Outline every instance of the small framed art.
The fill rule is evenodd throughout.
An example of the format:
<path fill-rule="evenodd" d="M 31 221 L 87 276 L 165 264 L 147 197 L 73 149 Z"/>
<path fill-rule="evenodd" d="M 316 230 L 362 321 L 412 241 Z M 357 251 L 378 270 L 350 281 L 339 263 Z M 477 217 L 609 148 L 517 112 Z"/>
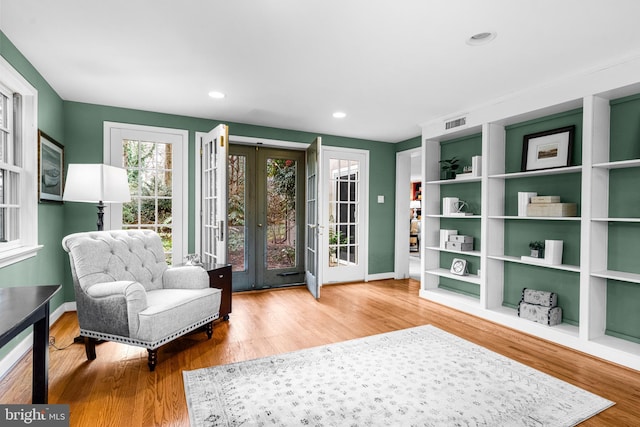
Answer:
<path fill-rule="evenodd" d="M 571 125 L 566 127 L 525 135 L 523 139 L 522 161 L 521 170 L 526 171 L 565 167 L 569 166 L 571 161 L 571 156 L 575 131 L 575 126 Z"/>
<path fill-rule="evenodd" d="M 62 202 L 63 190 L 64 152 L 64 147 L 59 143 L 42 131 L 38 131 L 38 178 L 39 200 L 46 201 Z"/>

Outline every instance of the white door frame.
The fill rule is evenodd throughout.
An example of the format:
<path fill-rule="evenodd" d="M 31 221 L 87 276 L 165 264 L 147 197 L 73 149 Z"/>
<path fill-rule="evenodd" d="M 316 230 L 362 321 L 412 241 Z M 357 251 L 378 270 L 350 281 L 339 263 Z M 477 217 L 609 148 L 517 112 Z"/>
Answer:
<path fill-rule="evenodd" d="M 201 138 L 207 135 L 207 132 L 195 132 L 195 206 L 195 248 L 201 248 L 201 237 L 199 231 L 201 228 L 201 219 L 199 214 L 201 211 L 201 184 L 199 178 L 201 174 L 200 153 L 202 147 Z M 239 144 L 281 148 L 304 151 L 311 143 L 302 143 L 289 141 L 231 135 L 230 134 L 228 144 Z"/>
<path fill-rule="evenodd" d="M 174 157 L 174 165 L 178 165 L 181 184 L 179 189 L 174 188 L 173 192 L 180 191 L 182 198 L 178 208 L 173 209 L 173 229 L 177 231 L 179 239 L 175 239 L 176 235 L 174 233 L 173 248 L 173 263 L 181 263 L 188 250 L 188 236 L 189 176 L 188 157 L 189 139 L 187 130 L 141 125 L 104 121 L 103 126 L 103 163 L 116 166 L 122 167 L 121 159 L 115 158 L 112 151 L 113 139 L 118 138 L 117 133 L 137 132 L 150 133 L 163 136 L 155 142 L 170 142 L 175 146 L 173 151 Z M 104 220 L 104 228 L 108 230 L 114 227 L 122 228 L 120 215 L 120 225 L 117 217 L 112 218 L 117 208 L 121 212 L 121 204 L 110 204 L 109 211 Z M 174 208 L 176 203 L 171 203 Z"/>
<path fill-rule="evenodd" d="M 422 155 L 422 147 L 416 148 L 396 153 L 396 177 L 395 224 L 394 279 L 401 279 L 409 278 L 409 250 L 410 230 L 409 211 L 410 195 L 411 173 L 411 158 L 418 154 Z M 423 246 L 420 249 L 420 257 L 423 258 Z M 422 237 L 419 244 L 422 246 Z"/>

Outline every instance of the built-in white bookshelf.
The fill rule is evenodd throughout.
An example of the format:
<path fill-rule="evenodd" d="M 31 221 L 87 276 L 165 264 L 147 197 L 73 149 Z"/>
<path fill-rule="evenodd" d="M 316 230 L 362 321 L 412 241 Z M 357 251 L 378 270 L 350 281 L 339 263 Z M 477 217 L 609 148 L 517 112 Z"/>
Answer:
<path fill-rule="evenodd" d="M 634 159 L 610 160 L 611 107 L 610 101 L 640 93 L 640 58 L 626 62 L 623 70 L 604 69 L 518 95 L 465 113 L 466 125 L 452 129 L 445 129 L 445 120 L 433 120 L 424 124 L 422 134 L 424 185 L 422 237 L 424 252 L 424 268 L 420 296 L 546 339 L 640 371 L 640 341 L 633 337 L 615 336 L 608 332 L 607 294 L 609 288 L 619 282 L 640 286 L 640 273 L 610 269 L 609 254 L 615 241 L 608 235 L 611 226 L 637 227 L 640 231 L 640 215 L 619 217 L 609 211 L 609 177 L 615 170 L 640 168 L 640 151 Z M 580 131 L 574 143 L 580 145 L 578 163 L 567 167 L 523 172 L 513 170 L 513 154 L 506 145 L 508 128 L 533 120 L 544 120 L 547 116 L 578 110 L 581 115 Z M 577 297 L 570 303 L 580 311 L 577 319 L 551 327 L 519 318 L 512 304 L 505 304 L 506 272 L 515 268 L 558 274 L 560 278 L 569 278 Z M 571 178 L 578 183 L 574 200 L 579 206 L 578 217 L 534 217 L 518 216 L 505 208 L 518 182 L 535 183 L 537 179 L 547 180 L 557 178 L 558 182 Z M 567 264 L 552 265 L 524 260 L 510 251 L 505 252 L 510 230 L 532 227 L 538 229 L 566 227 L 570 230 L 573 259 Z M 461 180 L 441 180 L 440 176 L 441 142 L 481 134 L 482 175 Z M 480 209 L 472 216 L 452 218 L 441 214 L 442 194 L 452 194 L 458 185 L 475 181 L 481 196 Z M 439 247 L 439 229 L 454 227 L 458 220 L 461 224 L 480 223 L 479 237 L 482 243 L 472 251 L 450 251 Z M 453 255 L 475 260 L 481 273 L 462 276 L 451 273 L 446 262 Z M 478 286 L 479 298 L 452 291 L 450 285 L 440 286 L 441 279 Z M 629 184 L 629 191 L 636 191 L 635 184 Z"/>

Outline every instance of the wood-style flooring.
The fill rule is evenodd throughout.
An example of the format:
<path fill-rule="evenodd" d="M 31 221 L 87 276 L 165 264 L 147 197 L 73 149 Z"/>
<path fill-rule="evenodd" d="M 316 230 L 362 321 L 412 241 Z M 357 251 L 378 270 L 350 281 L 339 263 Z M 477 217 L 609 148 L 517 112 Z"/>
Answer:
<path fill-rule="evenodd" d="M 413 280 L 387 280 L 365 283 L 324 286 L 320 301 L 313 299 L 305 288 L 297 288 L 233 294 L 233 311 L 228 322 L 216 323 L 213 340 L 207 340 L 204 333 L 194 334 L 165 345 L 158 351 L 158 364 L 154 373 L 148 371 L 146 349 L 108 342 L 97 345 L 97 360 L 86 361 L 83 345 L 71 343 L 79 331 L 75 312 L 65 313 L 51 328 L 51 334 L 60 350 L 50 347 L 49 403 L 65 403 L 70 405 L 72 426 L 189 426 L 182 376 L 182 371 L 229 363 L 426 324 L 430 324 L 616 402 L 615 406 L 584 422 L 584 426 L 640 426 L 640 372 L 618 366 L 474 317 L 425 300 L 418 297 L 419 283 Z M 31 356 L 29 352 L 0 382 L 0 403 L 31 403 Z"/>

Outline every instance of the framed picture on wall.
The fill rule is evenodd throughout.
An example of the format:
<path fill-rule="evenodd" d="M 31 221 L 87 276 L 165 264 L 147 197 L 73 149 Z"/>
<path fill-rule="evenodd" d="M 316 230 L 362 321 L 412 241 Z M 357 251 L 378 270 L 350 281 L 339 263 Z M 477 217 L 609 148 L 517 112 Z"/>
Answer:
<path fill-rule="evenodd" d="M 63 191 L 64 151 L 64 147 L 39 129 L 38 134 L 38 180 L 39 200 L 46 201 L 62 202 Z"/>
<path fill-rule="evenodd" d="M 573 142 L 575 130 L 575 125 L 566 127 L 525 135 L 523 141 L 522 161 L 521 170 L 526 171 L 563 167 L 570 166 Z"/>

